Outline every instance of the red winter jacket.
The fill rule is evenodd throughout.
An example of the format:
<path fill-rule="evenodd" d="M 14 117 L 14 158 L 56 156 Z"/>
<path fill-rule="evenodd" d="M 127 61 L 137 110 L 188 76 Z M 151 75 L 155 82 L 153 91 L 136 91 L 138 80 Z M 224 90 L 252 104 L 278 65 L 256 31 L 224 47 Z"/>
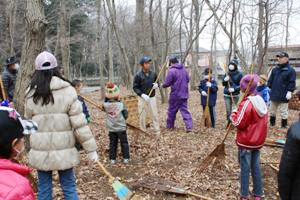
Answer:
<path fill-rule="evenodd" d="M 30 169 L 24 166 L 14 163 L 10 160 L 0 159 L 0 200 L 34 200 L 34 194 L 31 186 L 29 182 L 24 176 L 28 175 L 30 173 Z"/>
<path fill-rule="evenodd" d="M 249 96 L 242 101 L 237 111 L 231 114 L 231 121 L 234 126 L 238 129 L 237 131 L 236 144 L 240 147 L 248 149 L 260 149 L 263 145 L 265 141 L 267 134 L 267 126 L 268 120 L 267 107 L 264 101 L 261 96 L 257 95 L 258 96 Z"/>

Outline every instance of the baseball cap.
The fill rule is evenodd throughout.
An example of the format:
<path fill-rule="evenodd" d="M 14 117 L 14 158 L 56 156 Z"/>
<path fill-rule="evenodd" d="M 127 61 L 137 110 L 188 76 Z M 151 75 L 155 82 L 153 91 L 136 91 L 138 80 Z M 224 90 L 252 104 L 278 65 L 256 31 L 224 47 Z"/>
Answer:
<path fill-rule="evenodd" d="M 285 57 L 289 58 L 289 55 L 285 52 L 280 52 L 275 56 L 278 57 Z"/>
<path fill-rule="evenodd" d="M 140 60 L 139 64 L 142 65 L 145 63 L 151 62 L 153 60 L 149 57 L 145 56 Z"/>
<path fill-rule="evenodd" d="M 49 52 L 45 51 L 44 51 L 38 55 L 35 60 L 35 70 L 47 70 L 55 68 L 58 66 L 57 61 L 54 55 Z"/>

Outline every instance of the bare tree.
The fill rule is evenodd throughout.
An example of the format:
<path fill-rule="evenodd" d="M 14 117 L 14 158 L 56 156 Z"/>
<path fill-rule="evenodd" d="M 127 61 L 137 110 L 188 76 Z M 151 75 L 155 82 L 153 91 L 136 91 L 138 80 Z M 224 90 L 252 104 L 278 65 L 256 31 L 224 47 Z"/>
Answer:
<path fill-rule="evenodd" d="M 59 40 L 61 53 L 62 59 L 62 63 L 64 70 L 65 77 L 70 78 L 70 73 L 69 65 L 70 57 L 69 59 L 70 52 L 69 54 L 70 49 L 69 38 L 70 33 L 69 31 L 71 30 L 67 30 L 68 24 L 69 26 L 68 19 L 68 15 L 66 9 L 66 1 L 60 1 L 60 7 L 59 26 Z"/>
<path fill-rule="evenodd" d="M 106 0 L 107 5 L 111 19 L 113 28 L 118 44 L 123 58 L 126 71 L 126 81 L 125 79 L 126 86 L 131 88 L 131 86 L 133 82 L 132 71 L 130 65 L 126 48 L 124 46 L 122 41 L 121 40 L 120 32 L 119 31 L 116 20 L 116 13 L 115 4 L 114 0 Z"/>
<path fill-rule="evenodd" d="M 263 67 L 264 52 L 263 45 L 263 33 L 264 15 L 264 4 L 263 0 L 259 0 L 258 7 L 259 7 L 258 20 L 258 29 L 257 36 L 258 54 L 257 61 L 258 73 L 260 73 Z"/>
<path fill-rule="evenodd" d="M 16 0 L 11 0 L 7 2 L 9 2 L 9 5 L 7 11 L 7 28 L 8 32 L 7 37 L 8 48 L 7 51 L 10 55 L 14 55 L 15 54 L 14 47 L 14 34 L 15 28 L 16 12 L 16 8 L 17 8 L 16 4 Z"/>
<path fill-rule="evenodd" d="M 101 10 L 102 0 L 97 0 L 96 4 L 97 10 L 97 21 L 96 25 L 97 31 L 97 41 L 96 39 L 97 45 L 97 55 L 98 53 L 97 60 L 99 69 L 100 79 L 101 94 L 101 98 L 104 99 L 105 95 L 105 87 L 103 69 L 103 65 L 101 55 Z M 109 34 L 108 37 L 111 37 L 110 31 L 108 34 Z M 111 50 L 110 51 L 109 49 L 110 53 L 112 53 Z M 107 29 L 110 30 L 110 28 Z M 111 40 L 111 38 L 108 39 Z M 110 81 L 112 81 L 111 78 Z M 109 42 L 110 44 L 110 41 Z"/>
<path fill-rule="evenodd" d="M 22 51 L 22 55 L 20 64 L 21 66 L 20 70 L 18 74 L 15 92 L 16 109 L 23 115 L 24 114 L 24 110 L 25 92 L 30 82 L 31 77 L 34 71 L 34 62 L 37 55 L 43 50 L 45 42 L 45 30 L 47 23 L 44 13 L 42 0 L 27 0 L 26 15 L 26 31 L 25 40 Z"/>

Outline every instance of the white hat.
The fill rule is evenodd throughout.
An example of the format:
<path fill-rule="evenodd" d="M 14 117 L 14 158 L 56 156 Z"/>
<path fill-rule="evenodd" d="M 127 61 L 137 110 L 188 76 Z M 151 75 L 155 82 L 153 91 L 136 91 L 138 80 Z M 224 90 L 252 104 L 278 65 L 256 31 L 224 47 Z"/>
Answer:
<path fill-rule="evenodd" d="M 46 51 L 44 51 L 38 55 L 35 60 L 35 70 L 47 70 L 55 68 L 58 66 L 57 61 L 54 55 Z"/>

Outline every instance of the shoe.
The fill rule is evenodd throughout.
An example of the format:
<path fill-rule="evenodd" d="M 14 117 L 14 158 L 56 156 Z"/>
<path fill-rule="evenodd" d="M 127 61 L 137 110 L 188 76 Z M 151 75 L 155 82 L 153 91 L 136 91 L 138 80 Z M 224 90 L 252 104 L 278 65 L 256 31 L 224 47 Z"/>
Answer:
<path fill-rule="evenodd" d="M 262 200 L 262 198 L 260 197 L 255 197 L 254 200 Z"/>
<path fill-rule="evenodd" d="M 124 164 L 128 164 L 129 163 L 129 159 L 124 159 L 123 162 Z"/>
<path fill-rule="evenodd" d="M 116 160 L 111 160 L 110 163 L 112 165 L 116 164 Z"/>
<path fill-rule="evenodd" d="M 273 127 L 275 126 L 276 118 L 275 116 L 270 116 L 270 126 Z"/>
<path fill-rule="evenodd" d="M 250 200 L 248 198 L 244 197 L 242 197 L 241 200 Z"/>
<path fill-rule="evenodd" d="M 191 133 L 192 131 L 192 129 L 188 129 L 187 128 L 186 133 Z"/>
<path fill-rule="evenodd" d="M 288 124 L 287 121 L 287 119 L 282 119 L 281 122 L 281 128 L 286 129 Z"/>

